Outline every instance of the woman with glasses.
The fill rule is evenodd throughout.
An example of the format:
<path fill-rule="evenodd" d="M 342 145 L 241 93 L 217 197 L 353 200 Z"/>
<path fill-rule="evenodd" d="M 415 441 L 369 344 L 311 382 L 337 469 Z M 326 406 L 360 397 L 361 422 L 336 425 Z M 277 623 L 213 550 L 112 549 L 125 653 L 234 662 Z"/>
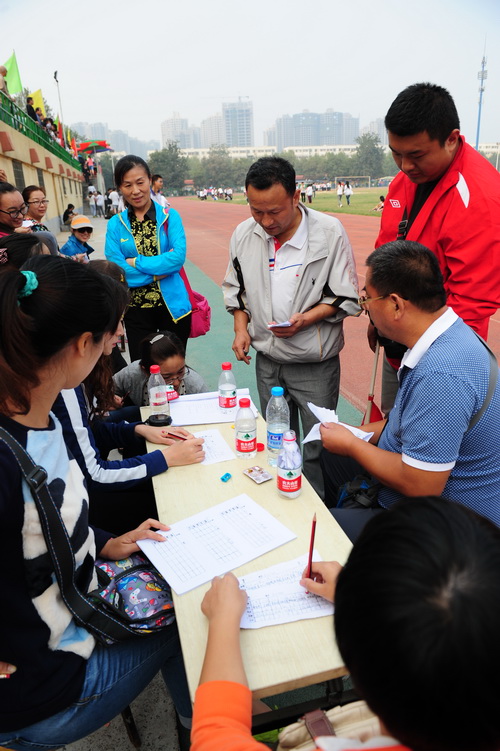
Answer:
<path fill-rule="evenodd" d="M 52 255 L 59 255 L 59 247 L 55 236 L 42 221 L 47 211 L 49 201 L 46 197 L 45 187 L 32 185 L 25 188 L 22 192 L 23 199 L 28 208 L 28 210 L 24 219 L 23 226 L 28 231 L 40 233 L 40 241 L 46 245 Z"/>
<path fill-rule="evenodd" d="M 23 228 L 24 217 L 28 211 L 28 207 L 24 201 L 23 197 L 16 187 L 9 183 L 5 182 L 0 182 L 0 237 L 9 235 L 16 231 L 25 232 L 29 232 L 29 228 Z"/>
<path fill-rule="evenodd" d="M 81 215 L 76 215 L 71 221 L 71 229 L 72 233 L 67 241 L 61 248 L 61 254 L 65 255 L 78 262 L 85 263 L 89 262 L 89 256 L 94 250 L 88 243 L 93 231 L 93 227 L 88 217 Z"/>
<path fill-rule="evenodd" d="M 150 366 L 155 364 L 159 365 L 161 374 L 167 384 L 171 384 L 179 395 L 199 393 L 207 393 L 209 389 L 201 376 L 195 371 L 186 366 L 185 359 L 185 349 L 181 340 L 173 333 L 166 330 L 157 334 L 153 333 L 143 340 L 140 345 L 141 357 L 113 376 L 116 394 L 123 397 L 128 396 L 133 404 L 137 406 L 149 405 L 148 382 L 150 371 Z"/>
<path fill-rule="evenodd" d="M 26 205 L 29 207 L 24 221 L 30 221 L 32 231 L 49 231 L 47 226 L 41 223 L 47 211 L 49 201 L 46 197 L 45 189 L 40 186 L 32 185 L 25 188 L 22 192 L 22 196 Z"/>

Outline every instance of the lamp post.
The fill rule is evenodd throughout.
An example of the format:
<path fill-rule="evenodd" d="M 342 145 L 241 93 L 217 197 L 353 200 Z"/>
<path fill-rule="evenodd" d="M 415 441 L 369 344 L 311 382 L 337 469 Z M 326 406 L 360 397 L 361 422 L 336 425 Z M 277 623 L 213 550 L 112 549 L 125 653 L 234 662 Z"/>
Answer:
<path fill-rule="evenodd" d="M 481 66 L 481 69 L 478 74 L 478 78 L 480 82 L 479 91 L 480 95 L 479 98 L 478 113 L 478 117 L 475 148 L 478 150 L 479 142 L 480 125 L 481 119 L 482 99 L 484 90 L 484 82 L 487 77 L 487 72 L 485 69 L 486 61 L 486 57 L 483 55 Z"/>
<path fill-rule="evenodd" d="M 62 125 L 64 124 L 64 120 L 61 101 L 59 84 L 57 76 L 57 71 L 55 71 L 54 74 L 54 78 L 56 82 L 57 87 L 59 104 L 60 110 L 60 121 Z M 64 143 L 66 142 L 66 140 L 64 132 L 64 127 L 62 127 L 61 130 Z"/>

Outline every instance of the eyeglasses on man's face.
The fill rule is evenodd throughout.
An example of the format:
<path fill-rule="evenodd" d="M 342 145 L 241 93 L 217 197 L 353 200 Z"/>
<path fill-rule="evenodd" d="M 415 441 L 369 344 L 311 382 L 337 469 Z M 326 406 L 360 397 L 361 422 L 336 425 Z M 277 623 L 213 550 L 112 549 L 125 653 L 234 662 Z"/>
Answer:
<path fill-rule="evenodd" d="M 174 382 L 180 382 L 188 375 L 190 371 L 189 367 L 185 366 L 175 374 L 171 374 L 169 373 L 165 374 L 161 374 L 164 380 L 166 385 L 173 385 Z"/>
<path fill-rule="evenodd" d="M 358 297 L 358 305 L 361 307 L 369 303 L 386 298 L 388 296 L 386 295 L 379 295 L 381 296 L 374 297 L 370 297 L 362 296 Z"/>
<path fill-rule="evenodd" d="M 7 211 L 3 210 L 0 209 L 0 212 L 3 213 L 8 214 L 12 219 L 16 219 L 20 216 L 25 216 L 28 210 L 28 206 L 27 204 L 23 204 L 19 209 L 11 209 Z"/>

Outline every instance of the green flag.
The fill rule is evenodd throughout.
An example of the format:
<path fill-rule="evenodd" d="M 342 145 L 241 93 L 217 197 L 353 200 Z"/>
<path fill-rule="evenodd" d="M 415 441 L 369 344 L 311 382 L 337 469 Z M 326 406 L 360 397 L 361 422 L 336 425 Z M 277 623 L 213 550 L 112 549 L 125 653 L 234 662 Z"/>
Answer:
<path fill-rule="evenodd" d="M 11 57 L 3 64 L 7 70 L 7 83 L 10 94 L 14 95 L 22 92 L 23 90 L 16 58 L 14 51 Z"/>

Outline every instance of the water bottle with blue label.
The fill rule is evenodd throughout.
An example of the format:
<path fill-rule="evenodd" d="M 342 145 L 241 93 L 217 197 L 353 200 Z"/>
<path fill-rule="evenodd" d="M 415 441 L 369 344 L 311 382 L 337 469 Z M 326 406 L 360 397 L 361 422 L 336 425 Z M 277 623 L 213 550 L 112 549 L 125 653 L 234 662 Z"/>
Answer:
<path fill-rule="evenodd" d="M 267 437 L 268 463 L 272 466 L 277 466 L 277 458 L 283 444 L 283 434 L 290 428 L 290 417 L 289 408 L 284 395 L 284 391 L 282 387 L 273 387 L 271 390 L 271 396 L 266 409 Z"/>

